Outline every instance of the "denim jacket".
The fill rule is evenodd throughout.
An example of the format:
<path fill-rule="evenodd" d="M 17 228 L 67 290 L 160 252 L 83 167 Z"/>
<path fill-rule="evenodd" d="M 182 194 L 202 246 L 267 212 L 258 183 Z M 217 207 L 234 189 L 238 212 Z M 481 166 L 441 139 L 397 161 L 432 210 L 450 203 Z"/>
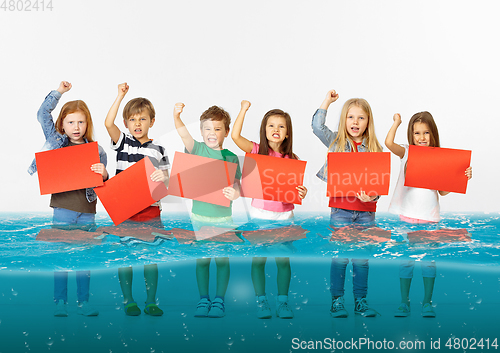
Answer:
<path fill-rule="evenodd" d="M 330 147 L 331 143 L 334 141 L 338 134 L 338 132 L 333 132 L 325 125 L 327 110 L 323 109 L 318 109 L 313 116 L 312 121 L 312 126 L 313 132 L 321 141 L 325 146 Z M 316 175 L 320 179 L 325 182 L 327 182 L 327 160 Z M 358 152 L 367 152 L 368 148 L 366 144 L 366 137 L 358 148 Z M 351 152 L 352 148 L 351 144 L 346 144 L 344 152 Z M 336 149 L 336 144 L 329 148 L 328 152 L 332 152 Z"/>
<path fill-rule="evenodd" d="M 46 141 L 41 150 L 44 151 L 60 148 L 68 145 L 68 139 L 67 135 L 57 132 L 51 113 L 57 105 L 62 94 L 55 90 L 49 93 L 40 107 L 37 114 L 37 118 L 41 125 Z M 94 188 L 87 188 L 86 193 L 87 201 L 92 202 L 98 199 L 93 189 Z M 103 148 L 99 145 L 98 147 L 100 160 L 106 167 L 107 164 L 107 155 Z M 36 159 L 34 159 L 28 169 L 28 173 L 32 175 L 37 172 Z"/>

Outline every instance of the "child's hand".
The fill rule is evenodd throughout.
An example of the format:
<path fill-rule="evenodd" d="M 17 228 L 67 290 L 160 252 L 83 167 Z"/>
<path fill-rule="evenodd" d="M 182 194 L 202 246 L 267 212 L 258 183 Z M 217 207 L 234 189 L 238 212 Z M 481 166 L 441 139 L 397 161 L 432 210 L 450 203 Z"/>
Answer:
<path fill-rule="evenodd" d="M 91 170 L 96 173 L 103 175 L 106 169 L 105 168 L 104 164 L 100 163 L 96 163 L 96 164 L 91 165 Z"/>
<path fill-rule="evenodd" d="M 72 87 L 71 83 L 70 83 L 67 81 L 62 81 L 60 84 L 58 89 L 56 90 L 59 92 L 62 94 L 63 94 L 71 89 Z"/>
<path fill-rule="evenodd" d="M 226 198 L 232 201 L 236 200 L 240 195 L 239 191 L 232 187 L 226 187 L 223 189 L 223 193 Z"/>
<path fill-rule="evenodd" d="M 299 196 L 302 200 L 303 199 L 306 197 L 308 189 L 307 191 L 307 188 L 305 186 L 301 185 L 302 186 L 297 186 L 296 189 L 298 190 Z"/>
<path fill-rule="evenodd" d="M 360 191 L 362 192 L 356 194 L 356 196 L 360 201 L 365 202 L 370 202 L 374 200 L 377 196 L 373 196 L 371 197 L 367 195 L 364 191 Z"/>
<path fill-rule="evenodd" d="M 118 96 L 122 98 L 125 96 L 129 89 L 129 85 L 128 87 L 127 83 L 123 83 L 118 85 Z"/>
<path fill-rule="evenodd" d="M 179 118 L 181 113 L 183 112 L 183 108 L 186 106 L 182 103 L 176 103 L 174 107 L 174 113 L 173 111 L 174 117 L 175 118 Z"/>
<path fill-rule="evenodd" d="M 325 101 L 327 101 L 329 105 L 330 104 L 336 101 L 339 97 L 335 90 L 329 90 L 325 98 Z"/>
<path fill-rule="evenodd" d="M 398 126 L 400 125 L 402 121 L 401 119 L 401 115 L 399 113 L 395 113 L 393 117 L 394 123 Z"/>
<path fill-rule="evenodd" d="M 469 181 L 472 177 L 472 167 L 469 166 L 465 171 L 465 174 L 467 177 Z"/>
<path fill-rule="evenodd" d="M 241 110 L 245 110 L 246 111 L 250 108 L 251 104 L 249 101 L 243 100 L 241 103 Z"/>
<path fill-rule="evenodd" d="M 165 174 L 162 170 L 157 169 L 152 173 L 150 177 L 153 182 L 164 182 L 167 180 L 167 176 Z"/>

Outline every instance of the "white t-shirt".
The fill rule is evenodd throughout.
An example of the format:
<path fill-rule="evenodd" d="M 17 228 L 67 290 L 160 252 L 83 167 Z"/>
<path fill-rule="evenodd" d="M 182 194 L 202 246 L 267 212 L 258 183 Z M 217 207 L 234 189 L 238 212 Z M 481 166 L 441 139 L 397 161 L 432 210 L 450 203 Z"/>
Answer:
<path fill-rule="evenodd" d="M 389 208 L 389 212 L 412 218 L 434 222 L 438 222 L 440 219 L 440 209 L 439 205 L 438 192 L 435 190 L 424 189 L 404 186 L 405 176 L 405 167 L 407 162 L 409 146 L 407 145 L 402 145 L 406 151 L 401 161 L 401 167 L 396 187 Z"/>

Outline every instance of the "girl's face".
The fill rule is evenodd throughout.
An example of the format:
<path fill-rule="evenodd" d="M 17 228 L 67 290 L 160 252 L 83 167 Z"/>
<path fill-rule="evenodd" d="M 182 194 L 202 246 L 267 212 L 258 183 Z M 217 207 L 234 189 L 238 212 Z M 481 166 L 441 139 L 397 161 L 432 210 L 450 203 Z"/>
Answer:
<path fill-rule="evenodd" d="M 87 120 L 85 115 L 81 112 L 78 111 L 67 115 L 63 120 L 62 124 L 63 132 L 67 135 L 69 139 L 72 143 L 79 144 L 84 143 L 84 137 L 86 132 L 87 126 Z"/>
<path fill-rule="evenodd" d="M 284 139 L 288 137 L 287 133 L 286 120 L 284 117 L 277 115 L 273 115 L 268 118 L 266 125 L 266 137 L 269 143 L 274 143 L 281 144 L 284 140 Z"/>
<path fill-rule="evenodd" d="M 431 140 L 431 133 L 429 127 L 426 123 L 416 122 L 413 126 L 413 141 L 414 145 L 421 146 L 430 146 Z"/>
<path fill-rule="evenodd" d="M 346 129 L 352 140 L 358 143 L 362 142 L 364 133 L 368 125 L 368 116 L 366 112 L 360 107 L 353 105 L 348 111 L 346 119 Z"/>

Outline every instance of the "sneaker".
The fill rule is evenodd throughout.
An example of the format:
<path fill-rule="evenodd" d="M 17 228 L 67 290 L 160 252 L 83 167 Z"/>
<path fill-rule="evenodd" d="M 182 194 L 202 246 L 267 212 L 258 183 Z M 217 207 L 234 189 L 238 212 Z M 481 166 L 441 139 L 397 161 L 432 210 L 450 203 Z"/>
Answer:
<path fill-rule="evenodd" d="M 206 298 L 203 298 L 198 302 L 194 317 L 207 317 L 211 306 L 211 302 L 210 300 Z"/>
<path fill-rule="evenodd" d="M 348 317 L 348 313 L 345 309 L 344 304 L 344 300 L 343 296 L 336 298 L 332 297 L 332 303 L 330 311 L 330 314 L 332 318 L 346 318 Z"/>
<path fill-rule="evenodd" d="M 91 306 L 87 301 L 85 301 L 81 303 L 78 303 L 77 310 L 77 314 L 79 314 L 85 316 L 97 316 L 99 315 L 99 311 Z"/>
<path fill-rule="evenodd" d="M 278 296 L 277 300 L 276 301 L 276 314 L 278 318 L 287 319 L 292 319 L 294 316 L 293 312 L 289 306 L 288 303 L 288 296 Z"/>
<path fill-rule="evenodd" d="M 220 298 L 215 298 L 211 305 L 208 315 L 208 317 L 213 318 L 221 318 L 225 316 L 225 311 L 224 300 Z"/>
<path fill-rule="evenodd" d="M 270 319 L 272 316 L 272 314 L 270 306 L 266 296 L 258 296 L 257 299 L 257 307 L 258 305 L 257 312 L 257 317 L 260 319 Z"/>
<path fill-rule="evenodd" d="M 124 311 L 127 316 L 137 316 L 141 315 L 141 311 L 135 301 L 131 301 L 133 302 L 128 302 L 126 305 L 124 302 Z"/>
<path fill-rule="evenodd" d="M 150 303 L 146 303 L 146 305 L 144 309 L 144 313 L 151 316 L 162 316 L 164 313 L 157 305 L 155 302 L 148 302 Z"/>
<path fill-rule="evenodd" d="M 434 311 L 431 303 L 427 303 L 422 306 L 422 311 L 421 313 L 423 317 L 427 317 L 432 318 L 436 317 L 436 313 Z"/>
<path fill-rule="evenodd" d="M 67 307 L 67 303 L 63 302 L 65 301 L 61 299 L 56 303 L 56 307 L 54 311 L 54 316 L 59 317 L 67 317 L 68 315 Z"/>
<path fill-rule="evenodd" d="M 406 317 L 410 315 L 410 309 L 409 305 L 405 304 L 406 303 L 401 303 L 397 309 L 394 314 L 395 317 Z"/>
<path fill-rule="evenodd" d="M 366 298 L 362 297 L 362 298 L 355 299 L 355 308 L 354 313 L 358 315 L 360 315 L 364 317 L 375 317 L 378 313 L 377 311 L 373 309 L 368 307 L 367 301 Z"/>

